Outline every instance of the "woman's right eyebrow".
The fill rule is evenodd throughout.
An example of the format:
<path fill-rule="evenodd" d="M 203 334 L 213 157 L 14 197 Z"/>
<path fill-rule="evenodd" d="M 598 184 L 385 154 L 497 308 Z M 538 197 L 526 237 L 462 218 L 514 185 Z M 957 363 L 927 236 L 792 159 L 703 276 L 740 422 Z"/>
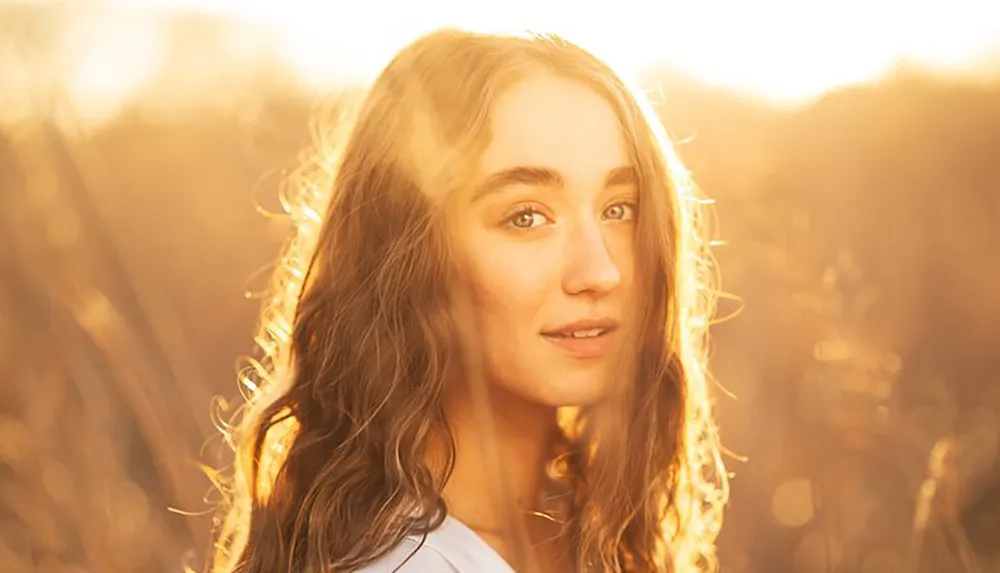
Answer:
<path fill-rule="evenodd" d="M 473 203 L 484 197 L 498 192 L 511 185 L 516 184 L 560 188 L 565 186 L 564 178 L 556 169 L 540 166 L 518 165 L 501 169 L 490 174 L 485 179 L 476 189 L 472 198 Z"/>

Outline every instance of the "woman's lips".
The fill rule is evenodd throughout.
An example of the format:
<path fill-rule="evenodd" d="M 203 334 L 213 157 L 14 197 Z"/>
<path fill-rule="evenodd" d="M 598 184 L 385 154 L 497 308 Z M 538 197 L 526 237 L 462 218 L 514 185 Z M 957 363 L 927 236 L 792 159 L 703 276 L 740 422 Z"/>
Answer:
<path fill-rule="evenodd" d="M 542 334 L 543 338 L 550 342 L 572 357 L 587 359 L 597 358 L 606 354 L 611 350 L 616 329 L 601 329 L 598 335 L 578 336 L 555 334 Z"/>

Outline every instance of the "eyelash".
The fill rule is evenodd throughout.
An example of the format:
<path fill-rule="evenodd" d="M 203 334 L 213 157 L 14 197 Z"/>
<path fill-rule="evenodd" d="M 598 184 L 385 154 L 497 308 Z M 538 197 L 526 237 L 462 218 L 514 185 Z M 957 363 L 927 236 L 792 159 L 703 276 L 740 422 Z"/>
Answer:
<path fill-rule="evenodd" d="M 528 205 L 518 207 L 503 219 L 503 224 L 516 230 L 521 231 L 528 231 L 536 228 L 535 226 L 527 227 L 521 227 L 514 225 L 514 221 L 520 217 L 526 215 L 540 215 L 548 221 L 550 220 L 538 208 Z"/>
<path fill-rule="evenodd" d="M 524 227 L 520 227 L 513 224 L 517 218 L 526 215 L 539 215 L 548 221 L 552 221 L 542 211 L 533 206 L 527 205 L 517 208 L 505 217 L 502 221 L 504 225 L 519 231 L 529 231 L 538 227 L 536 226 Z M 610 219 L 617 221 L 622 221 L 634 219 L 637 208 L 637 203 L 633 201 L 621 201 L 608 206 L 605 210 L 605 213 L 613 207 L 621 207 L 632 210 L 632 216 L 627 218 L 623 215 L 621 219 Z"/>
<path fill-rule="evenodd" d="M 613 219 L 616 220 L 620 220 L 621 221 L 634 219 L 637 214 L 638 207 L 637 202 L 633 201 L 621 201 L 608 206 L 605 210 L 605 213 L 613 207 L 621 207 L 632 210 L 631 217 L 626 218 L 624 215 L 621 219 Z"/>

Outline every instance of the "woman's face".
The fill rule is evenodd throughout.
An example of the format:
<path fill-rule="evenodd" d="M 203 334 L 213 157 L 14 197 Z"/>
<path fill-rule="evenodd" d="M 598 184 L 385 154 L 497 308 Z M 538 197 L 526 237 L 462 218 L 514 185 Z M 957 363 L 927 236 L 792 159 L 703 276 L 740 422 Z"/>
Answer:
<path fill-rule="evenodd" d="M 471 297 L 488 381 L 525 398 L 550 406 L 583 405 L 600 400 L 617 381 L 617 360 L 630 327 L 631 305 L 634 300 L 634 238 L 638 204 L 637 184 L 625 150 L 621 128 L 612 107 L 600 95 L 579 83 L 553 76 L 536 76 L 514 84 L 499 97 L 492 112 L 489 143 L 479 165 L 478 176 L 461 209 L 457 244 L 471 271 Z"/>

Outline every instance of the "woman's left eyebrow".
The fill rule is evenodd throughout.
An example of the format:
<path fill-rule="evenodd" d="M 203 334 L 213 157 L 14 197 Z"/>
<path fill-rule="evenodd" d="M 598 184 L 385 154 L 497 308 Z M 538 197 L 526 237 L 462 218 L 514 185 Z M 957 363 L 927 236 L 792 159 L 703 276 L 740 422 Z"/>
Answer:
<path fill-rule="evenodd" d="M 638 176 L 637 171 L 633 165 L 626 165 L 617 167 L 609 171 L 605 179 L 605 187 L 620 186 L 634 184 L 638 181 Z"/>

